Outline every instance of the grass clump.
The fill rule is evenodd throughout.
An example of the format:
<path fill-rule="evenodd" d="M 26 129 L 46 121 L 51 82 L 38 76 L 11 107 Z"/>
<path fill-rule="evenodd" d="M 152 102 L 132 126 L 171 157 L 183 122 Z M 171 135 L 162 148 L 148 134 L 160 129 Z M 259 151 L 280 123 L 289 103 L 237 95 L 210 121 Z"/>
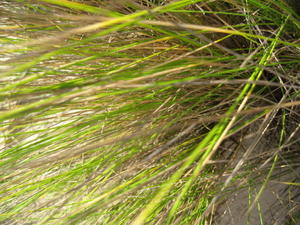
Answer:
<path fill-rule="evenodd" d="M 28 1 L 16 0 L 1 2 L 1 31 L 0 99 L 1 103 L 0 126 L 0 221 L 4 224 L 215 224 L 230 224 L 221 219 L 223 203 L 231 199 L 231 194 L 249 190 L 243 219 L 253 225 L 252 212 L 256 210 L 261 224 L 267 224 L 273 218 L 263 218 L 264 208 L 259 204 L 269 186 L 274 183 L 284 185 L 285 191 L 281 198 L 290 205 L 282 218 L 290 223 L 297 220 L 287 211 L 294 210 L 299 192 L 294 187 L 299 184 L 299 164 L 297 160 L 299 145 L 299 30 L 300 24 L 297 3 L 282 1 L 241 0 L 227 1 L 185 0 L 140 1 L 136 0 L 113 1 L 89 0 L 80 1 L 60 0 L 46 0 Z"/>

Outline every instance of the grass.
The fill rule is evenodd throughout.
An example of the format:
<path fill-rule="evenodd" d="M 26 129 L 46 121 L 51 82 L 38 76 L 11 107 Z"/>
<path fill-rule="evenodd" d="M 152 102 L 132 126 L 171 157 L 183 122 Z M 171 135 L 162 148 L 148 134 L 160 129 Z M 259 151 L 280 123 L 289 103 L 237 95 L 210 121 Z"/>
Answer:
<path fill-rule="evenodd" d="M 299 144 L 299 52 L 300 22 L 296 4 L 288 1 L 235 0 L 230 1 L 182 0 L 141 1 L 135 0 L 114 1 L 88 0 L 81 1 L 59 0 L 41 0 L 31 1 L 16 0 L 1 2 L 0 43 L 1 47 L 0 82 L 0 187 L 0 224 L 203 224 L 218 223 L 222 213 L 222 202 L 230 201 L 231 195 L 249 189 L 249 204 L 244 213 L 249 217 L 254 209 L 258 211 L 260 224 L 268 224 L 270 218 L 264 215 L 266 210 L 261 202 L 265 190 L 274 182 L 280 183 L 291 196 L 282 195 L 279 202 L 287 201 L 291 208 L 296 202 L 299 168 L 297 160 Z M 296 217 L 290 216 L 285 223 L 296 223 Z"/>

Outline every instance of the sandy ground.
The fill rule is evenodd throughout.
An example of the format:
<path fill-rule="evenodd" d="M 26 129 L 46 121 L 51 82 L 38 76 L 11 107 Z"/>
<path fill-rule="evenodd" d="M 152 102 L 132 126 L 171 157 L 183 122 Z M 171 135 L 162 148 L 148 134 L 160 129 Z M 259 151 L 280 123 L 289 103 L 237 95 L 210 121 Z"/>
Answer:
<path fill-rule="evenodd" d="M 282 163 L 278 162 L 272 178 L 270 182 L 268 182 L 258 200 L 250 212 L 247 212 L 252 204 L 264 181 L 266 174 L 260 175 L 259 170 L 254 179 L 255 185 L 241 189 L 237 191 L 232 191 L 226 194 L 220 196 L 214 215 L 214 225 L 300 225 L 300 186 L 284 184 L 280 182 L 296 182 L 300 183 L 300 168 L 286 166 Z M 232 168 L 234 168 L 245 152 L 254 143 L 257 136 L 259 140 L 255 146 L 251 155 L 262 155 L 266 154 L 268 149 L 275 147 L 276 137 L 274 137 L 274 141 L 272 144 L 272 137 L 270 140 L 270 134 L 267 134 L 268 138 L 255 135 L 259 128 L 259 123 L 250 129 L 250 133 L 255 134 L 245 138 L 239 148 L 234 150 L 239 152 L 236 157 L 236 161 L 232 163 Z M 238 188 L 240 182 L 235 182 L 234 187 Z M 224 182 L 228 178 L 224 175 Z M 242 182 L 243 178 L 238 179 Z M 256 173 L 254 167 L 254 175 Z"/>

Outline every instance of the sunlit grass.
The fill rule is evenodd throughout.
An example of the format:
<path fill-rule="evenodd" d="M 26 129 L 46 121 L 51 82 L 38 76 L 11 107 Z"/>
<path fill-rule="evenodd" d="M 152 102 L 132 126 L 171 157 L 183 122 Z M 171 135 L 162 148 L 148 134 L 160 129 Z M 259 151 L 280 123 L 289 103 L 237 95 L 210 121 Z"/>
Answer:
<path fill-rule="evenodd" d="M 93 1 L 42 0 L 38 1 L 3 1 L 0 42 L 2 58 L 0 66 L 0 148 L 0 221 L 7 224 L 203 224 L 213 219 L 213 209 L 221 197 L 219 193 L 229 193 L 240 180 L 243 187 L 263 184 L 249 206 L 249 212 L 255 206 L 268 183 L 273 179 L 275 171 L 283 165 L 294 168 L 295 161 L 287 159 L 297 144 L 297 135 L 299 127 L 299 54 L 299 14 L 283 0 L 273 1 L 208 1 L 202 0 L 154 1 Z M 253 151 L 252 147 L 243 149 L 241 140 L 248 135 L 247 130 L 259 123 L 259 135 L 253 140 L 258 142 L 278 125 L 271 148 L 265 150 L 266 154 L 261 156 Z M 297 186 L 299 182 L 286 180 L 280 182 L 290 186 Z M 264 180 L 255 179 L 256 173 L 264 174 Z"/>

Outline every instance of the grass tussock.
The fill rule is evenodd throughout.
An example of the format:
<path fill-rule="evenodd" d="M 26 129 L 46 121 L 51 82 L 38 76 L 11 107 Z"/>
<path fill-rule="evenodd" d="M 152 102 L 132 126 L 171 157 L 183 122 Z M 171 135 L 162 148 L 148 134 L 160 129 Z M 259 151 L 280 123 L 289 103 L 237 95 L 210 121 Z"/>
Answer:
<path fill-rule="evenodd" d="M 294 187 L 299 186 L 299 157 L 300 25 L 299 6 L 297 2 L 281 0 L 268 1 L 254 0 L 213 1 L 199 0 L 128 0 L 116 1 L 94 0 L 15 0 L 0 2 L 0 109 L 0 224 L 187 224 L 230 224 L 219 220 L 224 206 L 233 194 L 247 190 L 243 212 L 245 223 L 252 224 L 251 216 L 255 210 L 261 224 L 270 224 L 271 219 L 283 219 L 285 224 L 296 224 L 299 191 Z M 265 211 L 272 205 L 262 206 L 265 191 L 274 183 L 284 187 L 276 202 L 284 202 L 288 209 L 276 218 L 264 218 Z"/>

